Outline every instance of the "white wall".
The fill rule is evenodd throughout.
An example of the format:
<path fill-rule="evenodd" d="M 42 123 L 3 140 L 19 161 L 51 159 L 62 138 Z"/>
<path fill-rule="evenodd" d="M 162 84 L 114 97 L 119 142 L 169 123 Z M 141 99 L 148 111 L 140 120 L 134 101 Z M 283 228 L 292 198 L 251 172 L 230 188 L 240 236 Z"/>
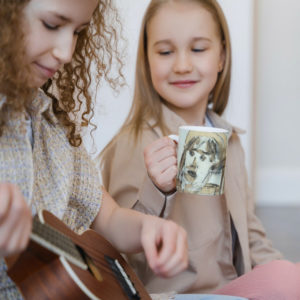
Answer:
<path fill-rule="evenodd" d="M 127 40 L 126 60 L 124 60 L 125 66 L 123 70 L 127 81 L 127 85 L 121 89 L 119 94 L 114 93 L 107 84 L 103 84 L 98 91 L 97 100 L 97 106 L 95 110 L 95 115 L 93 122 L 98 126 L 97 130 L 93 134 L 96 148 L 91 146 L 92 143 L 89 135 L 86 136 L 84 141 L 88 149 L 92 149 L 94 156 L 100 152 L 122 125 L 128 113 L 130 108 L 133 91 L 136 54 L 138 37 L 143 14 L 149 1 L 150 0 L 115 0 L 119 9 L 122 20 L 123 28 L 123 35 Z"/>
<path fill-rule="evenodd" d="M 242 144 L 245 150 L 246 158 L 246 164 L 249 175 L 249 183 L 252 185 L 254 167 L 253 144 L 253 130 L 252 126 L 253 112 L 253 56 L 253 31 L 254 27 L 253 23 L 254 13 L 254 0 L 219 0 L 228 22 L 231 36 L 232 48 L 232 57 L 233 61 L 232 66 L 232 77 L 230 98 L 228 106 L 225 112 L 225 118 L 233 124 L 247 131 L 245 134 L 241 136 Z"/>
<path fill-rule="evenodd" d="M 231 33 L 233 57 L 232 86 L 228 108 L 225 113 L 225 118 L 235 125 L 239 127 L 247 130 L 247 134 L 242 136 L 242 142 L 246 151 L 246 163 L 250 172 L 252 169 L 251 142 L 252 130 L 251 122 L 252 118 L 252 93 L 253 37 L 253 11 L 254 7 L 253 0 L 220 0 L 219 2 L 223 8 L 228 21 Z M 94 121 L 98 127 L 94 134 L 97 153 L 102 149 L 116 132 L 122 124 L 128 112 L 131 102 L 134 77 L 135 56 L 140 25 L 144 11 L 150 0 L 117 0 L 123 20 L 124 28 L 124 34 L 128 41 L 128 53 L 126 64 L 125 72 L 127 79 L 128 87 L 124 88 L 119 95 L 114 95 L 107 86 L 103 86 L 98 93 L 98 105 Z M 91 149 L 91 143 L 88 137 L 85 140 L 87 147 Z"/>
<path fill-rule="evenodd" d="M 257 193 L 257 203 L 269 205 L 300 205 L 300 192 L 298 188 L 300 181 L 300 141 L 299 137 L 300 121 L 299 115 L 300 109 L 300 0 L 257 0 L 257 19 L 256 46 L 257 65 L 255 74 L 256 94 L 256 106 L 257 114 L 256 118 L 257 162 Z"/>

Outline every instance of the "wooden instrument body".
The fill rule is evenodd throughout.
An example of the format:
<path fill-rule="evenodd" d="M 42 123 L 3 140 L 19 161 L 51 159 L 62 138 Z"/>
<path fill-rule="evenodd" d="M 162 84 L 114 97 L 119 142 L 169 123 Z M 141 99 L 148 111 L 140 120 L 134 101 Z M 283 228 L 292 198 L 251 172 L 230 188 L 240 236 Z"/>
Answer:
<path fill-rule="evenodd" d="M 108 256 L 113 259 L 117 259 L 134 285 L 139 294 L 141 300 L 152 300 L 143 285 L 134 272 L 119 253 L 113 247 L 110 243 L 101 236 L 92 230 L 88 230 L 81 235 L 78 235 L 68 228 L 64 223 L 47 211 L 43 211 L 43 217 L 46 223 L 69 237 L 75 244 L 83 249 L 93 261 L 94 264 L 100 272 L 103 279 L 102 281 L 97 280 L 90 271 L 82 269 L 71 263 L 64 258 L 53 253 L 31 240 L 26 250 L 19 256 L 17 260 L 7 260 L 9 269 L 8 274 L 17 285 L 21 291 L 25 299 L 36 300 L 48 299 L 63 300 L 90 299 L 113 300 L 121 300 L 136 299 L 129 297 L 124 291 L 117 278 L 111 269 L 105 257 Z"/>

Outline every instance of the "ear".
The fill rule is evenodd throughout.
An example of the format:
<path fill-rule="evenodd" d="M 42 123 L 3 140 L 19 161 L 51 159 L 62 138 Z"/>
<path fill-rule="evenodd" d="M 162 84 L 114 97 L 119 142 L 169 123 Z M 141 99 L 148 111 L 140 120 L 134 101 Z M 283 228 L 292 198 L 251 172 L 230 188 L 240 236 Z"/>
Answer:
<path fill-rule="evenodd" d="M 225 42 L 223 41 L 221 46 L 220 55 L 219 63 L 218 68 L 218 72 L 222 72 L 225 64 L 226 54 Z"/>

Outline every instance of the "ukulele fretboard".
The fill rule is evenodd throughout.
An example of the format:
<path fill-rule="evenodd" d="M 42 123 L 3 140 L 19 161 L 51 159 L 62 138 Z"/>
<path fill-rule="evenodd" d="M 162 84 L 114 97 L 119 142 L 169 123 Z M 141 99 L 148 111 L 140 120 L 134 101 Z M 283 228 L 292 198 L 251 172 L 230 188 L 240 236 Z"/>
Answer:
<path fill-rule="evenodd" d="M 38 216 L 36 215 L 33 220 L 33 229 L 31 235 L 31 239 L 37 243 L 58 255 L 63 256 L 72 263 L 85 270 L 88 268 L 86 264 L 76 246 L 70 238 L 46 224 L 41 223 Z"/>

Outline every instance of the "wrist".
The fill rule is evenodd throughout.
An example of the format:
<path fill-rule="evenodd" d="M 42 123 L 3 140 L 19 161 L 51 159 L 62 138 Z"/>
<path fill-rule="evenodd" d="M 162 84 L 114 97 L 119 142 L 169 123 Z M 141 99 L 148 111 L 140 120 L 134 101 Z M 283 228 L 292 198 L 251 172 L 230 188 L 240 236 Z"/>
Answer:
<path fill-rule="evenodd" d="M 176 187 L 168 191 L 164 191 L 160 190 L 165 196 L 168 196 L 173 194 L 177 191 Z"/>
<path fill-rule="evenodd" d="M 159 186 L 151 179 L 151 180 L 153 184 L 159 192 L 160 192 L 164 195 L 166 196 L 171 195 L 177 191 L 176 186 L 175 184 L 169 188 L 163 188 Z"/>

